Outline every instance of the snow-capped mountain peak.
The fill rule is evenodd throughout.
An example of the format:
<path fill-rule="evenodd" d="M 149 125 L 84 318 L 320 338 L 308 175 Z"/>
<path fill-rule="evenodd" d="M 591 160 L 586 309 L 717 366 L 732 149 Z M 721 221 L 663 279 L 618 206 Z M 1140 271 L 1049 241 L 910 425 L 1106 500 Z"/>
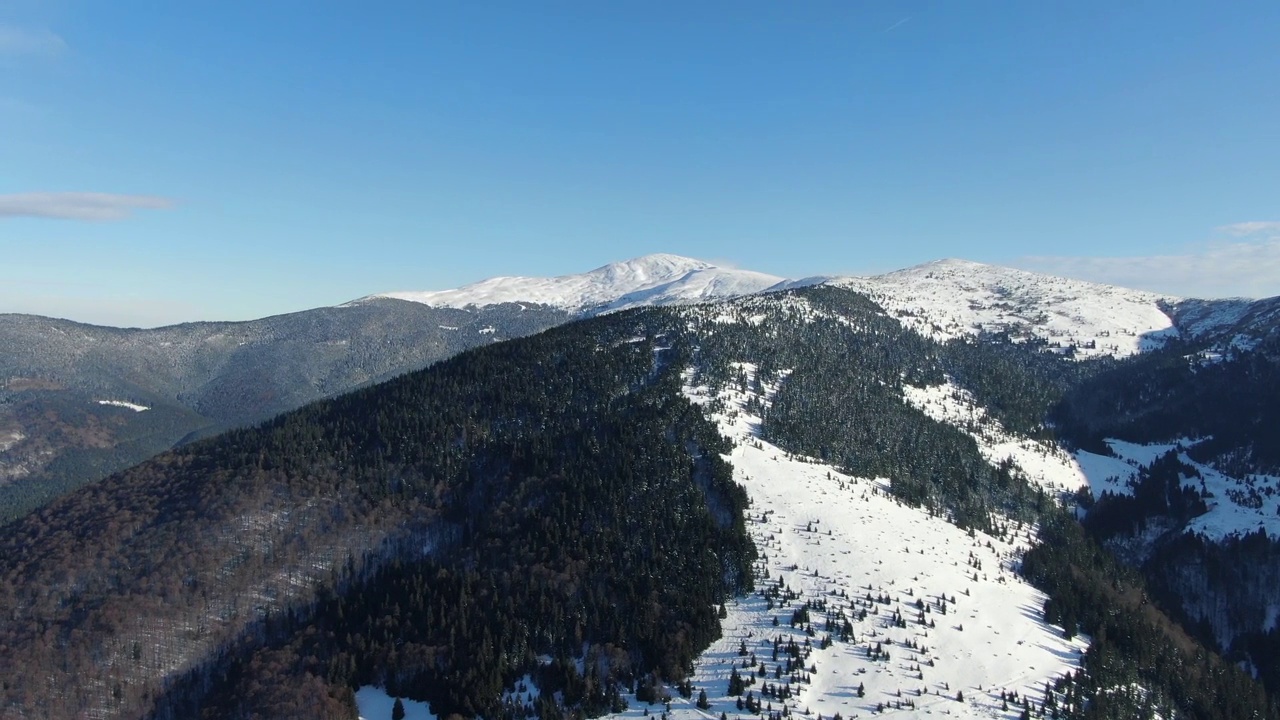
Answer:
<path fill-rule="evenodd" d="M 574 314 L 592 314 L 646 305 L 676 305 L 720 300 L 826 283 L 865 293 L 907 327 L 939 341 L 987 332 L 1006 332 L 1016 340 L 1043 339 L 1049 349 L 1076 357 L 1124 356 L 1159 347 L 1183 333 L 1203 334 L 1250 310 L 1215 301 L 1203 313 L 1178 297 L 1065 278 L 950 257 L 871 277 L 817 276 L 793 281 L 765 273 L 725 267 L 693 258 L 659 253 L 611 263 L 583 273 L 549 277 L 495 277 L 450 290 L 390 292 L 361 299 L 391 298 L 450 308 L 482 307 L 506 303 L 545 305 Z M 1201 317 L 1191 328 L 1183 321 Z"/>
<path fill-rule="evenodd" d="M 499 277 L 487 279 L 452 290 L 395 292 L 371 296 L 413 301 L 436 307 L 461 307 L 514 303 L 543 304 L 574 312 L 615 310 L 635 306 L 659 304 L 681 304 L 736 297 L 761 292 L 783 282 L 783 278 L 763 273 L 722 267 L 703 261 L 671 254 L 653 254 L 608 264 L 587 272 L 548 278 L 530 277 Z"/>
<path fill-rule="evenodd" d="M 623 261 L 607 264 L 585 274 L 612 285 L 618 285 L 667 281 L 693 272 L 715 268 L 711 263 L 691 258 L 665 253 L 656 253 Z"/>
<path fill-rule="evenodd" d="M 1178 333 L 1162 305 L 1176 301 L 1175 297 L 957 259 L 943 259 L 877 276 L 840 278 L 832 283 L 865 293 L 908 326 L 929 337 L 943 340 L 986 331 L 1007 331 L 1016 337 L 1036 337 L 1079 357 L 1102 355 L 1122 356 L 1157 347 Z"/>

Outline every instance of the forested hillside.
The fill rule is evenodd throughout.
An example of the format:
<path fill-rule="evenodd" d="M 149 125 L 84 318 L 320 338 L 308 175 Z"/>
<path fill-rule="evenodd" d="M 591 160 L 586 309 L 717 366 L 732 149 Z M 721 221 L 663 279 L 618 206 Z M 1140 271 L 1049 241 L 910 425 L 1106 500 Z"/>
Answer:
<path fill-rule="evenodd" d="M 421 650 L 384 666 L 384 627 L 372 646 L 353 645 L 359 678 L 386 672 L 407 682 L 427 671 L 461 672 L 430 660 L 444 632 L 491 632 L 505 652 L 519 636 L 529 653 L 509 655 L 472 680 L 484 687 L 529 662 L 530 653 L 566 654 L 579 648 L 574 639 L 652 648 L 613 671 L 623 676 L 653 669 L 673 675 L 715 630 L 714 604 L 743 583 L 752 552 L 741 529 L 742 496 L 727 485 L 715 451 L 721 440 L 678 392 L 679 347 L 659 350 L 661 339 L 640 327 L 641 339 L 628 343 L 634 328 L 623 315 L 600 323 L 596 333 L 553 332 L 525 342 L 498 345 L 372 389 L 302 409 L 254 430 L 237 431 L 186 447 L 65 498 L 6 528 L 0 540 L 5 624 L 0 662 L 6 712 L 19 718 L 47 712 L 69 718 L 90 711 L 128 718 L 199 702 L 173 682 L 192 670 L 204 681 L 224 668 L 220 661 L 277 638 L 289 619 L 313 615 L 323 594 L 338 597 L 379 577 L 434 578 L 441 572 L 479 593 L 516 588 L 507 598 L 540 617 L 541 627 L 514 617 L 503 627 L 477 622 L 427 628 Z M 443 613 L 442 606 L 400 604 L 405 613 Z M 358 591 L 344 608 L 366 602 Z M 477 708 L 490 701 L 472 694 Z"/>
<path fill-rule="evenodd" d="M 1044 414 L 1073 384 L 1108 369 L 1108 364 L 1077 363 L 990 336 L 939 344 L 908 330 L 862 295 L 838 288 L 818 287 L 703 306 L 625 311 L 475 350 L 412 374 L 174 451 L 60 500 L 0 531 L 0 688 L 7 717 L 354 718 L 352 690 L 367 683 L 431 704 L 438 714 L 549 718 L 594 715 L 660 695 L 686 677 L 696 654 L 717 636 L 721 602 L 749 587 L 755 549 L 743 526 L 748 499 L 721 458 L 727 442 L 682 392 L 683 376 L 711 387 L 766 382 L 776 389 L 770 407 L 759 406 L 762 436 L 793 453 L 823 459 L 860 477 L 889 477 L 892 495 L 945 521 L 1005 536 L 1017 522 L 1038 523 L 1048 541 L 1024 560 L 1028 575 L 1051 595 L 1046 618 L 1094 639 L 1084 669 L 1053 688 L 1053 713 L 1068 717 L 1263 717 L 1276 708 L 1244 673 L 1216 658 L 1146 601 L 1144 585 L 1090 538 L 1048 490 L 1029 482 L 1015 464 L 990 464 L 965 429 L 935 419 L 904 400 L 906 388 L 955 381 L 1020 433 L 1049 435 Z M 508 691 L 525 682 L 542 690 L 539 702 L 516 701 Z M 867 538 L 864 553 L 878 553 L 882 538 Z"/>
<path fill-rule="evenodd" d="M 1154 598 L 1202 641 L 1255 671 L 1272 693 L 1280 692 L 1280 647 L 1274 621 L 1276 589 L 1280 580 L 1280 547 L 1274 534 L 1251 518 L 1272 505 L 1280 487 L 1280 339 L 1273 316 L 1273 300 L 1230 307 L 1240 319 L 1226 327 L 1126 361 L 1071 388 L 1053 414 L 1066 441 L 1108 455 L 1107 437 L 1168 448 L 1158 459 L 1136 473 L 1123 492 L 1106 494 L 1091 508 L 1086 524 L 1093 538 L 1116 549 L 1148 579 Z M 1212 508 L 1218 531 L 1207 534 L 1202 521 Z M 1196 304 L 1186 310 L 1189 324 L 1208 311 Z M 1206 485 L 1206 475 L 1213 475 L 1215 492 Z"/>
<path fill-rule="evenodd" d="M 567 312 L 533 305 L 502 305 L 468 309 L 438 308 L 390 299 L 372 299 L 340 307 L 321 308 L 245 322 L 192 323 L 153 329 L 109 328 L 29 315 L 0 315 L 0 468 L 0 522 L 11 519 L 85 483 L 95 481 L 190 439 L 258 422 L 309 402 L 390 378 L 473 347 L 536 332 L 569 319 Z"/>
<path fill-rule="evenodd" d="M 697 328 L 703 382 L 736 382 L 729 363 L 735 359 L 759 364 L 761 378 L 780 381 L 772 406 L 763 409 L 763 436 L 789 450 L 829 461 L 861 477 L 890 477 L 892 492 L 907 503 L 926 507 L 960 525 L 1002 533 L 1011 519 L 1039 523 L 1043 541 L 1026 559 L 1027 575 L 1050 595 L 1046 619 L 1094 636 L 1083 674 L 1063 679 L 1056 689 L 1060 712 L 1069 717 L 1251 717 L 1263 717 L 1277 710 L 1247 675 L 1204 650 L 1164 613 L 1148 603 L 1144 581 L 1105 552 L 1043 488 L 1031 484 L 1013 464 L 991 466 L 971 436 L 955 426 L 934 420 L 902 401 L 904 384 L 931 385 L 950 377 L 1010 427 L 1028 436 L 1052 434 L 1044 419 L 1071 387 L 1110 371 L 1118 362 L 1106 359 L 1081 363 L 1044 352 L 1044 345 L 1033 342 L 1014 344 L 999 336 L 958 339 L 941 346 L 908 332 L 865 297 L 834 288 L 817 287 L 774 298 L 749 298 L 704 312 Z"/>

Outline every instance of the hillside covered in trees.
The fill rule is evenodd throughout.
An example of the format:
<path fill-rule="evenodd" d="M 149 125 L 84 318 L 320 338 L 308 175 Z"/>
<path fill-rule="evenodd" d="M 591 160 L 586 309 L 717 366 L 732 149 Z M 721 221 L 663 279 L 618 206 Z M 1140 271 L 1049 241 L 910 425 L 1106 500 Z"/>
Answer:
<path fill-rule="evenodd" d="M 0 314 L 0 448 L 0 522 L 10 520 L 76 488 L 143 461 L 178 444 L 265 420 L 308 403 L 414 370 L 467 349 L 537 332 L 570 319 L 567 312 L 530 304 L 463 309 L 430 307 L 417 303 L 375 297 L 340 307 L 325 307 L 242 322 L 198 322 L 151 329 L 103 327 L 32 315 Z M 102 402 L 128 403 L 135 409 Z"/>
<path fill-rule="evenodd" d="M 1077 446 L 1108 453 L 1104 439 L 1115 438 L 1136 443 L 1169 444 L 1169 451 L 1136 473 L 1128 493 L 1107 494 L 1091 506 L 1085 526 L 1096 541 L 1119 550 L 1150 584 L 1153 598 L 1191 633 L 1232 660 L 1253 668 L 1272 693 L 1280 692 L 1280 637 L 1272 619 L 1280 572 L 1280 541 L 1260 525 L 1221 538 L 1187 530 L 1212 507 L 1238 508 L 1241 514 L 1261 510 L 1280 492 L 1280 352 L 1280 334 L 1272 317 L 1273 301 L 1260 301 L 1241 323 L 1222 332 L 1183 342 L 1119 363 L 1071 387 L 1052 413 L 1063 439 Z M 1216 495 L 1203 484 L 1205 473 L 1219 473 L 1230 481 Z"/>
<path fill-rule="evenodd" d="M 890 477 L 893 495 L 958 525 L 999 533 L 1010 519 L 1039 523 L 1052 540 L 1026 558 L 1027 573 L 1050 593 L 1049 619 L 1095 637 L 1083 673 L 1062 680 L 1064 716 L 1133 718 L 1154 707 L 1189 717 L 1262 717 L 1274 711 L 1260 687 L 1186 635 L 1145 600 L 1142 579 L 1126 572 L 1044 491 L 1011 466 L 987 463 L 970 435 L 903 402 L 903 385 L 930 385 L 951 378 L 1020 433 L 1048 435 L 1044 418 L 1068 388 L 1110 366 L 1067 361 L 992 337 L 936 343 L 908 331 L 864 297 L 848 290 L 820 287 L 689 308 L 656 308 L 616 313 L 466 353 L 425 370 L 171 452 L 58 501 L 0 530 L 0 713 L 11 717 L 354 718 L 353 689 L 367 683 L 431 703 L 437 713 L 491 718 L 592 716 L 618 708 L 628 695 L 643 700 L 685 677 L 696 654 L 717 636 L 720 603 L 750 587 L 754 548 L 743 526 L 748 499 L 721 458 L 726 441 L 680 390 L 685 372 L 707 386 L 776 380 L 778 391 L 763 413 L 762 435 L 788 450 L 827 461 L 857 475 Z M 503 691 L 531 676 L 544 692 L 535 708 L 511 702 Z M 736 371 L 746 361 L 760 368 L 754 381 Z"/>

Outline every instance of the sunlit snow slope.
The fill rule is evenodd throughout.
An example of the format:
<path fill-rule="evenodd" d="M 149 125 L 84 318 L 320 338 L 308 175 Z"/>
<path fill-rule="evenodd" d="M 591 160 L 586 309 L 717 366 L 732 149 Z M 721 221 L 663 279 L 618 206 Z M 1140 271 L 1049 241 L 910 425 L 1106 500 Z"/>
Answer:
<path fill-rule="evenodd" d="M 408 300 L 433 306 L 459 308 L 507 303 L 542 304 L 574 312 L 599 312 L 645 305 L 688 304 L 827 282 L 863 292 L 901 320 L 908 327 L 932 338 L 944 340 L 985 331 L 1007 331 L 1017 338 L 1042 337 L 1052 347 L 1080 358 L 1106 354 L 1122 356 L 1159 346 L 1178 332 L 1159 305 L 1178 300 L 1173 297 L 960 260 L 942 260 L 878 276 L 789 280 L 759 272 L 719 267 L 707 262 L 669 254 L 655 254 L 607 265 L 585 273 L 548 278 L 524 277 L 495 277 L 452 290 L 391 292 L 373 296 Z"/>
<path fill-rule="evenodd" d="M 974 438 L 984 458 L 994 466 L 1010 459 L 1029 480 L 1051 491 L 1071 493 L 1094 482 L 1078 458 L 1057 446 L 1018 436 L 1005 429 L 998 420 L 988 414 L 970 393 L 948 381 L 944 384 L 927 387 L 904 386 L 904 400 L 937 421 L 952 425 Z"/>
<path fill-rule="evenodd" d="M 1005 691 L 1040 702 L 1045 682 L 1077 666 L 1084 639 L 1064 640 L 1060 629 L 1042 622 L 1043 594 L 1023 582 L 1012 569 L 1027 541 L 1027 528 L 1021 528 L 1009 543 L 979 532 L 972 535 L 920 509 L 903 506 L 887 494 L 887 481 L 849 477 L 825 465 L 794 457 L 759 438 L 759 418 L 745 412 L 747 394 L 728 389 L 717 394 L 727 408 L 713 417 L 737 445 L 731 456 L 736 480 L 746 486 L 752 500 L 748 526 L 763 557 L 757 565 L 757 593 L 728 603 L 723 637 L 702 655 L 693 680 L 693 696 L 687 700 L 672 692 L 672 718 L 751 717 L 727 692 L 732 672 L 756 678 L 746 689 L 766 713 L 787 711 L 794 718 L 866 717 L 880 710 L 902 717 L 928 713 L 958 717 L 1017 717 L 1022 706 L 1002 700 Z M 689 397 L 703 405 L 713 398 L 708 387 L 688 387 Z M 631 708 L 618 717 L 641 718 L 647 706 L 632 699 Z M 808 621 L 792 626 L 793 614 L 808 603 Z M 786 667 L 791 642 L 799 652 L 789 673 Z M 699 691 L 706 691 L 710 709 L 696 707 Z M 763 695 L 766 683 L 780 689 Z"/>
<path fill-rule="evenodd" d="M 1112 455 L 1103 455 L 1083 450 L 1068 453 L 1060 448 L 1009 433 L 964 390 L 949 382 L 925 388 L 904 386 L 904 400 L 939 421 L 949 423 L 973 437 L 983 455 L 994 465 L 1009 458 L 1033 481 L 1050 490 L 1069 493 L 1087 486 L 1096 499 L 1106 492 L 1131 496 L 1140 467 L 1149 466 L 1158 458 L 1175 450 L 1181 462 L 1194 469 L 1196 474 L 1183 476 L 1182 485 L 1203 493 L 1208 511 L 1186 523 L 1185 532 L 1199 533 L 1214 541 L 1263 530 L 1272 536 L 1280 536 L 1280 477 L 1257 473 L 1233 476 L 1191 458 L 1185 451 L 1199 441 L 1190 438 L 1168 443 L 1141 444 L 1112 439 L 1106 441 Z"/>
<path fill-rule="evenodd" d="M 1104 354 L 1123 356 L 1158 347 L 1177 333 L 1170 318 L 1160 308 L 1158 303 L 1177 301 L 1175 297 L 965 261 L 946 259 L 874 277 L 840 279 L 832 282 L 865 293 L 911 328 L 929 337 L 943 340 L 984 331 L 1008 331 L 1015 337 L 1038 337 L 1081 358 Z"/>
<path fill-rule="evenodd" d="M 548 278 L 524 277 L 496 277 L 451 290 L 385 293 L 377 296 L 413 301 L 437 307 L 462 307 L 512 303 L 543 304 L 571 311 L 613 310 L 642 305 L 689 303 L 737 297 L 761 292 L 783 282 L 783 278 L 756 272 L 719 267 L 703 261 L 667 254 L 654 254 L 603 266 L 589 272 Z"/>
<path fill-rule="evenodd" d="M 1171 451 L 1176 451 L 1180 461 L 1195 470 L 1197 475 L 1183 475 L 1181 485 L 1204 493 L 1207 512 L 1190 520 L 1185 527 L 1185 532 L 1198 533 L 1218 542 L 1232 535 L 1240 536 L 1262 530 L 1272 537 L 1280 536 L 1280 477 L 1255 473 L 1232 476 L 1191 458 L 1185 450 L 1197 444 L 1197 440 L 1185 439 L 1175 443 L 1139 444 L 1109 438 L 1107 444 L 1115 457 L 1080 451 L 1076 453 L 1082 465 L 1088 469 L 1094 494 L 1096 498 L 1106 491 L 1127 495 L 1133 493 L 1133 484 L 1140 466 L 1150 466 L 1153 461 Z"/>

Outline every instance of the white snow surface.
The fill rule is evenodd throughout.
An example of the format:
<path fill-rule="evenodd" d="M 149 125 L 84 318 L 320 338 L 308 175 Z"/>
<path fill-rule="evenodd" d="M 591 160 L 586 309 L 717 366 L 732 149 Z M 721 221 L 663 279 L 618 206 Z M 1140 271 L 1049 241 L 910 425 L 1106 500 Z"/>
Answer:
<path fill-rule="evenodd" d="M 900 319 L 904 325 L 928 337 L 945 340 L 986 331 L 1009 331 L 1014 337 L 1038 337 L 1065 351 L 1073 347 L 1076 358 L 1103 355 L 1125 356 L 1158 347 L 1179 333 L 1157 303 L 1177 301 L 1176 297 L 949 258 L 874 277 L 837 279 L 833 284 L 863 292 Z"/>
<path fill-rule="evenodd" d="M 731 718 L 751 717 L 726 696 L 728 679 L 735 663 L 743 677 L 741 645 L 765 663 L 769 674 L 746 688 L 759 697 L 763 681 L 783 686 L 788 678 L 774 679 L 773 638 L 813 644 L 803 672 L 811 682 L 792 682 L 791 715 L 798 718 L 869 717 L 882 702 L 896 718 L 930 714 L 965 718 L 1018 717 L 1018 706 L 1001 712 L 1000 691 L 1015 691 L 1039 702 L 1045 682 L 1077 667 L 1086 638 L 1063 639 L 1061 630 L 1042 621 L 1043 594 L 1022 581 L 1013 569 L 1029 541 L 1029 527 L 1010 533 L 1010 542 L 981 533 L 970 534 L 920 509 L 904 506 L 887 494 L 888 480 L 851 477 L 810 459 L 792 456 L 759 438 L 760 418 L 746 412 L 747 393 L 688 386 L 685 392 L 700 405 L 717 398 L 725 404 L 711 416 L 737 445 L 730 456 L 736 480 L 745 486 L 751 498 L 748 527 L 763 557 L 757 564 L 757 592 L 728 602 L 722 637 L 700 656 L 693 679 L 693 699 L 686 700 L 672 690 L 672 720 L 712 720 L 724 712 Z M 806 601 L 825 601 L 828 612 L 843 612 L 853 626 L 853 639 L 819 649 L 826 632 L 824 611 L 810 610 L 814 636 L 789 625 L 792 612 Z M 769 610 L 763 592 L 781 582 L 798 596 Z M 641 719 L 645 704 L 629 698 L 632 707 L 616 717 Z M 693 700 L 705 689 L 711 709 L 700 711 Z M 873 659 L 867 651 L 878 644 L 890 657 Z M 906 628 L 892 624 L 893 613 L 900 612 Z M 917 601 L 929 608 L 921 625 Z M 761 698 L 780 711 L 783 701 Z M 744 363 L 743 370 L 753 375 L 757 368 Z M 764 382 L 766 398 L 776 385 Z M 655 717 L 663 708 L 653 705 L 649 713 Z M 887 603 L 866 600 L 868 594 Z"/>
<path fill-rule="evenodd" d="M 359 720 L 390 720 L 395 700 L 382 689 L 374 686 L 363 686 L 357 690 L 355 696 Z M 430 712 L 429 704 L 402 698 L 402 704 L 405 710 L 405 720 L 436 720 L 436 716 Z"/>
<path fill-rule="evenodd" d="M 654 254 L 603 266 L 585 273 L 551 277 L 495 277 L 450 290 L 389 292 L 370 296 L 414 301 L 436 307 L 462 308 L 507 303 L 541 303 L 572 312 L 603 312 L 645 305 L 691 304 L 827 283 L 865 293 L 910 328 L 926 336 L 942 340 L 989 331 L 1008 331 L 1016 338 L 1042 337 L 1050 346 L 1080 358 L 1102 355 L 1124 356 L 1159 346 L 1178 333 L 1158 303 L 1178 301 L 1175 297 L 960 260 L 942 260 L 872 277 L 817 276 L 795 280 L 753 271 L 721 267 L 708 262 L 669 254 Z M 1231 312 L 1215 312 L 1212 322 L 1223 323 Z"/>
<path fill-rule="evenodd" d="M 996 468 L 1005 460 L 1011 460 L 1033 482 L 1049 490 L 1073 492 L 1089 484 L 1089 477 L 1079 460 L 1057 446 L 1022 437 L 1006 430 L 996 418 L 989 416 L 970 393 L 949 381 L 945 384 L 921 388 L 908 385 L 903 386 L 904 400 L 934 419 L 954 426 L 974 438 L 983 457 Z"/>
<path fill-rule="evenodd" d="M 1086 469 L 1095 497 L 1100 497 L 1104 491 L 1120 494 L 1131 494 L 1138 470 L 1171 451 L 1177 451 L 1180 461 L 1195 468 L 1201 477 L 1183 476 L 1182 485 L 1210 494 L 1205 500 L 1208 512 L 1191 520 L 1185 528 L 1185 532 L 1198 533 L 1218 542 L 1228 537 L 1264 530 L 1271 537 L 1280 536 L 1280 477 L 1260 474 L 1233 477 L 1205 464 L 1192 460 L 1185 451 L 1199 441 L 1194 439 L 1182 439 L 1169 443 L 1140 444 L 1109 438 L 1106 442 L 1115 457 L 1079 451 L 1075 455 Z"/>
<path fill-rule="evenodd" d="M 1106 455 L 1080 450 L 1070 454 L 1060 448 L 1011 434 L 984 410 L 966 390 L 949 383 L 925 388 L 904 386 L 904 400 L 937 420 L 949 423 L 973 437 L 983 455 L 994 466 L 1009 458 L 1033 481 L 1050 490 L 1070 493 L 1088 486 L 1096 499 L 1108 491 L 1131 496 L 1138 471 L 1172 450 L 1178 450 L 1181 461 L 1195 468 L 1202 477 L 1185 477 L 1182 484 L 1212 495 L 1205 500 L 1209 512 L 1192 520 L 1185 529 L 1216 541 L 1263 529 L 1271 536 L 1280 536 L 1280 477 L 1257 474 L 1234 478 L 1208 465 L 1192 460 L 1184 451 L 1199 441 L 1185 438 L 1166 443 L 1141 444 L 1115 439 L 1105 440 L 1113 455 Z"/>
<path fill-rule="evenodd" d="M 532 277 L 495 277 L 450 290 L 393 292 L 371 296 L 413 301 L 436 307 L 454 307 L 483 306 L 504 303 L 531 303 L 547 305 L 571 311 L 614 310 L 637 306 L 691 303 L 736 297 L 762 292 L 784 282 L 784 278 L 757 272 L 721 267 L 702 261 L 670 254 L 653 254 L 626 261 L 609 264 L 585 273 L 546 278 Z"/>
<path fill-rule="evenodd" d="M 375 686 L 363 686 L 357 690 L 355 697 L 359 720 L 390 720 L 395 700 L 382 688 Z M 540 690 L 532 677 L 526 674 L 511 687 L 504 691 L 502 699 L 504 704 L 532 709 L 541 694 Z M 429 703 L 400 698 L 405 711 L 405 720 L 437 720 L 437 716 L 431 712 Z"/>
<path fill-rule="evenodd" d="M 132 410 L 135 412 L 142 412 L 150 409 L 150 407 L 124 401 L 116 400 L 98 400 L 97 403 L 101 405 L 120 407 Z"/>
<path fill-rule="evenodd" d="M 5 452 L 27 437 L 20 430 L 13 430 L 0 433 L 0 453 Z"/>

